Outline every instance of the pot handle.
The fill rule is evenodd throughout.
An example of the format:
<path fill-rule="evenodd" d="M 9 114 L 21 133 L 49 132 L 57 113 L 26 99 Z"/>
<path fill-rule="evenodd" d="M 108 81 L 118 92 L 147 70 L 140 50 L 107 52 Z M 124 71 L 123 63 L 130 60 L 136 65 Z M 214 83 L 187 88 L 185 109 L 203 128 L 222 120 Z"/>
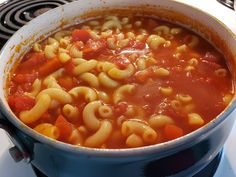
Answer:
<path fill-rule="evenodd" d="M 8 134 L 11 140 L 15 146 L 11 147 L 9 150 L 9 152 L 11 156 L 14 160 L 16 162 L 18 162 L 22 160 L 27 163 L 29 163 L 31 161 L 31 157 L 29 152 L 26 147 L 18 136 L 15 130 L 13 129 L 15 129 L 4 117 L 0 111 L 0 128 L 6 131 Z"/>

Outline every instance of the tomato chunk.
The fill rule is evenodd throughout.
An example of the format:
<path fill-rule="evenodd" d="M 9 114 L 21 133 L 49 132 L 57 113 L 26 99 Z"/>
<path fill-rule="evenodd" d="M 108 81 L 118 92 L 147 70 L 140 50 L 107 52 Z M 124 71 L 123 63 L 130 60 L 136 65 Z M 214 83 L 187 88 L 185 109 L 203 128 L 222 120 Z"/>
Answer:
<path fill-rule="evenodd" d="M 11 95 L 13 96 L 9 96 L 8 99 L 9 106 L 18 113 L 22 111 L 31 109 L 35 104 L 35 99 L 27 96 L 21 95 L 22 96 Z"/>
<path fill-rule="evenodd" d="M 172 140 L 180 137 L 184 135 L 183 130 L 179 127 L 175 125 L 169 124 L 167 124 L 164 128 L 164 132 L 165 136 L 168 140 Z"/>
<path fill-rule="evenodd" d="M 64 66 L 64 67 L 66 74 L 71 75 L 73 75 L 73 71 L 75 67 L 75 65 L 72 61 L 73 60 L 68 61 Z"/>
<path fill-rule="evenodd" d="M 113 59 L 113 62 L 121 69 L 125 69 L 126 68 L 129 63 L 130 65 L 130 62 L 128 58 L 124 57 L 117 57 Z"/>
<path fill-rule="evenodd" d="M 72 34 L 72 40 L 75 41 L 81 41 L 85 43 L 91 38 L 91 37 L 90 33 L 86 30 L 82 29 L 77 29 L 73 31 Z"/>
<path fill-rule="evenodd" d="M 37 73 L 32 73 L 34 74 L 19 74 L 15 75 L 15 77 L 13 79 L 16 83 L 21 84 L 28 83 L 32 83 L 37 77 Z"/>
<path fill-rule="evenodd" d="M 84 47 L 83 52 L 83 58 L 86 59 L 90 59 L 98 57 L 98 55 L 99 55 L 106 49 L 107 43 L 106 45 L 106 40 L 103 39 L 99 40 L 95 40 L 89 39 Z"/>
<path fill-rule="evenodd" d="M 60 131 L 60 135 L 59 139 L 63 141 L 67 141 L 73 130 L 73 125 L 64 118 L 64 116 L 60 115 L 59 115 L 55 123 L 55 126 L 58 127 L 59 131 Z"/>

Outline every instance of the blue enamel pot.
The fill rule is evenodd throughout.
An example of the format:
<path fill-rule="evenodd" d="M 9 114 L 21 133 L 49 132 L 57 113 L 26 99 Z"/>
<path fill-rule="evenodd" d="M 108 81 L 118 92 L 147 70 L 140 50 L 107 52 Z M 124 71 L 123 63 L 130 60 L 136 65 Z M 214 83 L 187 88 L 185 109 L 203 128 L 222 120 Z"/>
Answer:
<path fill-rule="evenodd" d="M 6 81 L 9 73 L 19 57 L 27 51 L 37 39 L 48 36 L 52 32 L 84 20 L 84 19 L 101 15 L 101 13 L 111 13 L 113 9 L 120 9 L 134 13 L 142 13 L 163 18 L 182 25 L 195 31 L 209 41 L 224 54 L 235 81 L 236 66 L 236 36 L 225 26 L 219 21 L 210 15 L 198 9 L 176 1 L 148 0 L 143 1 L 135 0 L 80 0 L 59 7 L 49 11 L 31 21 L 14 34 L 1 50 L 0 57 L 0 105 L 2 114 L 0 120 L 0 127 L 7 131 L 11 139 L 15 145 L 10 151 L 15 160 L 18 161 L 23 159 L 26 163 L 30 163 L 49 177 L 124 177 L 128 176 L 139 177 L 156 177 L 163 176 L 186 177 L 195 175 L 212 161 L 221 150 L 232 128 L 234 121 L 234 116 L 233 111 L 236 106 L 235 96 L 225 110 L 213 120 L 201 128 L 189 134 L 177 139 L 167 142 L 155 145 L 137 148 L 123 149 L 99 149 L 74 146 L 50 139 L 37 133 L 17 119 L 17 118 L 8 106 L 6 98 Z"/>

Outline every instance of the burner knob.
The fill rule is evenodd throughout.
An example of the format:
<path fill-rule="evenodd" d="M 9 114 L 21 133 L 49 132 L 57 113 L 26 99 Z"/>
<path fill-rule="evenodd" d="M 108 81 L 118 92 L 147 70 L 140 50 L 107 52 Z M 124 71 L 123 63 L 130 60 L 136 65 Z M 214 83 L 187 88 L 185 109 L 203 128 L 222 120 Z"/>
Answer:
<path fill-rule="evenodd" d="M 9 152 L 14 161 L 17 162 L 22 161 L 20 160 L 24 159 L 24 157 L 21 151 L 15 146 L 11 148 L 10 147 Z"/>

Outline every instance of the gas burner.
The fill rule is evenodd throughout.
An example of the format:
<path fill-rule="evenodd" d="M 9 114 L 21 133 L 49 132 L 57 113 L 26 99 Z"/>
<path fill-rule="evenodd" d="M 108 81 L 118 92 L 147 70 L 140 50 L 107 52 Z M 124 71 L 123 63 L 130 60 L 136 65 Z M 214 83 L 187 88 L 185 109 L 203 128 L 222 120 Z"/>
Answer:
<path fill-rule="evenodd" d="M 234 0 L 217 0 L 217 1 L 230 8 L 234 10 Z"/>
<path fill-rule="evenodd" d="M 11 1 L 8 1 L 2 4 L 0 4 L 0 47 L 1 45 L 1 41 L 5 42 L 21 27 L 34 18 L 49 10 L 69 2 L 71 2 L 74 0 L 15 0 Z"/>

